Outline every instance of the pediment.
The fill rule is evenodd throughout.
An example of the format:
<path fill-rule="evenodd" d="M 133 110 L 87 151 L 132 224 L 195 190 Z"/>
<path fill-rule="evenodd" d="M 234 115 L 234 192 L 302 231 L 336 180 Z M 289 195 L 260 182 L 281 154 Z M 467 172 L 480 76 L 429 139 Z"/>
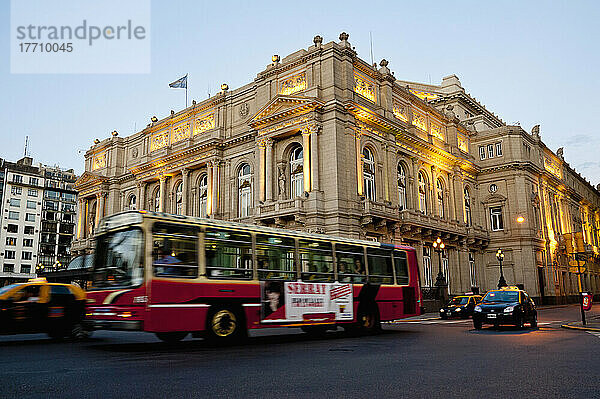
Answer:
<path fill-rule="evenodd" d="M 251 127 L 256 128 L 272 123 L 284 118 L 287 118 L 303 114 L 324 105 L 324 103 L 313 97 L 309 97 L 289 95 L 277 95 L 259 110 L 250 118 L 248 123 Z"/>
<path fill-rule="evenodd" d="M 77 179 L 74 185 L 76 189 L 80 189 L 86 186 L 96 184 L 100 184 L 106 181 L 107 179 L 106 177 L 102 176 L 86 171 Z"/>
<path fill-rule="evenodd" d="M 497 193 L 493 193 L 484 198 L 482 201 L 483 204 L 487 204 L 502 203 L 506 201 L 507 199 L 506 197 L 502 195 Z"/>

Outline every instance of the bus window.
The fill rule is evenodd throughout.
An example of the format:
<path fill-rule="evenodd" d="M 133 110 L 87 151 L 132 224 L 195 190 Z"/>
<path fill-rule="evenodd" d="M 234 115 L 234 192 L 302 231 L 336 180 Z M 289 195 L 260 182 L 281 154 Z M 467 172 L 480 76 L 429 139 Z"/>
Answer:
<path fill-rule="evenodd" d="M 403 285 L 407 285 L 409 282 L 407 258 L 406 252 L 402 251 L 394 251 L 394 261 L 396 274 L 397 284 Z"/>
<path fill-rule="evenodd" d="M 338 281 L 343 282 L 351 282 L 362 283 L 366 282 L 366 274 L 364 264 L 364 252 L 363 247 L 344 244 L 336 244 L 335 250 L 338 272 Z"/>
<path fill-rule="evenodd" d="M 374 283 L 391 284 L 393 283 L 393 275 L 391 251 L 383 249 L 371 248 L 367 248 L 367 255 L 369 275 L 369 281 Z"/>
<path fill-rule="evenodd" d="M 189 278 L 197 277 L 198 273 L 198 267 L 197 244 L 198 241 L 197 230 L 183 225 L 178 225 L 159 223 L 155 223 L 153 230 L 153 271 L 155 276 L 162 277 Z"/>
<path fill-rule="evenodd" d="M 244 232 L 211 228 L 207 228 L 205 234 L 205 251 L 206 273 L 209 278 L 237 278 L 248 279 L 252 278 L 252 238 L 250 234 Z"/>
<path fill-rule="evenodd" d="M 333 270 L 333 259 L 332 244 L 328 242 L 318 241 L 311 241 L 300 239 L 299 242 L 299 255 L 303 281 L 304 280 L 317 281 L 333 281 L 334 277 Z"/>
<path fill-rule="evenodd" d="M 278 236 L 273 236 L 258 234 L 256 237 L 256 245 L 258 268 L 258 273 L 259 279 L 269 279 L 296 280 L 296 275 L 294 258 L 295 248 L 295 242 L 293 238 Z"/>

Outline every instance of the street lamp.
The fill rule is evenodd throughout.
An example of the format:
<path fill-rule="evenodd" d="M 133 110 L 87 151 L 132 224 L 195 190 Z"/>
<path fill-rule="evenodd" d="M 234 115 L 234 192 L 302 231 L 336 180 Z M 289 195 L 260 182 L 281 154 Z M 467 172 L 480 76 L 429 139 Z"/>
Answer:
<path fill-rule="evenodd" d="M 442 261 L 441 261 L 443 249 L 445 248 L 445 245 L 439 236 L 433 243 L 434 251 L 438 253 L 439 267 L 435 285 L 441 290 L 441 288 L 446 286 L 446 280 L 442 271 Z"/>
<path fill-rule="evenodd" d="M 498 259 L 500 267 L 500 276 L 498 284 L 499 289 L 503 287 L 507 286 L 507 284 L 503 275 L 502 262 L 504 258 L 504 254 L 501 249 L 498 249 L 497 253 L 496 254 L 496 258 Z"/>

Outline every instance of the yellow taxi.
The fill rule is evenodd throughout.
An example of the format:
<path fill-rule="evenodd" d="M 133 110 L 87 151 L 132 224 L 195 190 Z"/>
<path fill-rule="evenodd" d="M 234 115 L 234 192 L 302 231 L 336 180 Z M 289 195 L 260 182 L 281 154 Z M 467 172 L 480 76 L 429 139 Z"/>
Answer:
<path fill-rule="evenodd" d="M 82 338 L 86 333 L 83 329 L 82 321 L 85 314 L 86 295 L 84 290 L 74 285 L 69 284 L 49 283 L 43 278 L 36 278 L 24 283 L 19 283 L 6 286 L 0 288 L 0 334 L 46 333 L 53 338 L 62 338 L 66 336 L 72 336 L 76 338 Z"/>

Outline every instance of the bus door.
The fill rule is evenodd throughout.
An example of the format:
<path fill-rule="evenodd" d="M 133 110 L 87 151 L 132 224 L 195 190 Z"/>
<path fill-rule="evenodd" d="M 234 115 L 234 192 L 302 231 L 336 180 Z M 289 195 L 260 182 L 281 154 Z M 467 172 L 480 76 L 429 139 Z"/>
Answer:
<path fill-rule="evenodd" d="M 149 316 L 146 321 L 144 329 L 148 331 L 160 332 L 179 331 L 197 331 L 203 329 L 205 323 L 207 307 L 201 295 L 203 285 L 193 281 L 199 276 L 199 259 L 198 255 L 199 237 L 200 229 L 190 226 L 178 224 L 157 222 L 153 225 L 150 293 L 149 298 Z"/>

